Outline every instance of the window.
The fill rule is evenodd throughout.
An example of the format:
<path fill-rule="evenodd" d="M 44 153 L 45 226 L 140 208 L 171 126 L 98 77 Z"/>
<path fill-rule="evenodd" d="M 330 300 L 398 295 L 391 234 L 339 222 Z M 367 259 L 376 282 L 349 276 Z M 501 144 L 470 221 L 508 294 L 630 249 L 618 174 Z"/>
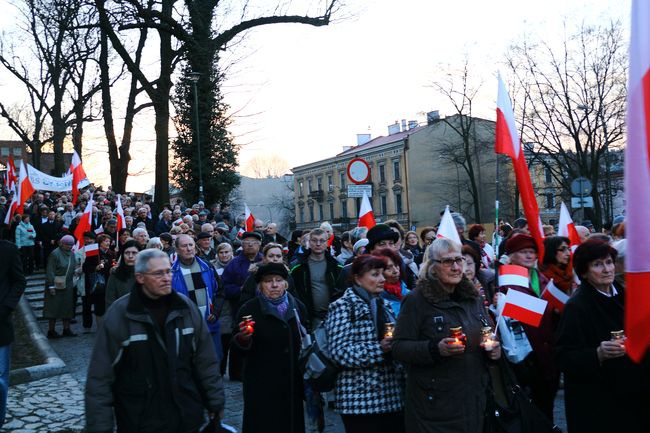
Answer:
<path fill-rule="evenodd" d="M 546 208 L 549 209 L 554 209 L 555 207 L 555 198 L 553 193 L 547 193 L 545 194 L 546 198 Z"/>
<path fill-rule="evenodd" d="M 552 173 L 550 169 L 551 168 L 546 167 L 545 170 L 545 179 L 546 183 L 552 183 Z"/>
<path fill-rule="evenodd" d="M 314 215 L 314 209 L 313 205 L 310 205 L 309 207 L 309 211 L 310 221 L 314 221 L 315 220 Z"/>
<path fill-rule="evenodd" d="M 397 215 L 402 213 L 402 194 L 398 192 L 396 192 L 395 195 L 395 207 Z"/>
<path fill-rule="evenodd" d="M 302 180 L 298 182 L 299 192 L 299 196 L 302 196 L 303 194 L 303 189 L 304 185 Z"/>
<path fill-rule="evenodd" d="M 319 177 L 317 179 L 317 184 L 318 188 L 317 189 L 318 191 L 322 191 L 323 190 L 322 185 L 322 179 L 323 178 Z"/>
<path fill-rule="evenodd" d="M 385 165 L 383 164 L 381 164 L 378 166 L 379 170 L 379 182 L 382 183 L 386 183 L 385 169 Z"/>
<path fill-rule="evenodd" d="M 330 173 L 327 177 L 328 187 L 328 191 L 330 191 L 330 193 L 333 189 L 333 179 L 331 174 Z"/>
<path fill-rule="evenodd" d="M 305 222 L 305 216 L 304 209 L 305 208 L 301 207 L 299 209 L 300 218 L 300 222 L 303 223 Z"/>
<path fill-rule="evenodd" d="M 9 156 L 10 152 L 10 149 L 8 148 L 4 148 L 4 147 L 0 149 L 0 155 L 3 156 Z"/>
<path fill-rule="evenodd" d="M 319 221 L 323 221 L 324 220 L 324 216 L 323 205 L 321 204 L 318 205 L 319 211 Z"/>
<path fill-rule="evenodd" d="M 308 181 L 308 193 L 311 194 L 312 192 L 312 181 L 310 178 Z"/>
<path fill-rule="evenodd" d="M 343 218 L 347 218 L 348 214 L 347 207 L 347 199 L 342 199 L 341 202 L 341 217 Z"/>
<path fill-rule="evenodd" d="M 380 196 L 380 207 L 381 215 L 386 215 L 388 214 L 387 209 L 387 198 L 385 195 L 381 195 L 383 196 Z"/>
<path fill-rule="evenodd" d="M 345 171 L 341 171 L 339 174 L 340 178 L 340 186 L 341 190 L 344 190 L 346 185 L 346 173 Z"/>
<path fill-rule="evenodd" d="M 400 164 L 399 160 L 395 160 L 394 162 L 393 160 L 393 168 L 394 174 L 393 172 L 394 179 L 395 181 L 400 180 Z"/>
<path fill-rule="evenodd" d="M 20 148 L 14 148 L 13 151 L 13 155 L 19 157 L 23 156 L 22 155 L 22 149 Z"/>
<path fill-rule="evenodd" d="M 330 219 L 334 219 L 334 204 L 333 202 L 329 202 L 329 217 Z"/>

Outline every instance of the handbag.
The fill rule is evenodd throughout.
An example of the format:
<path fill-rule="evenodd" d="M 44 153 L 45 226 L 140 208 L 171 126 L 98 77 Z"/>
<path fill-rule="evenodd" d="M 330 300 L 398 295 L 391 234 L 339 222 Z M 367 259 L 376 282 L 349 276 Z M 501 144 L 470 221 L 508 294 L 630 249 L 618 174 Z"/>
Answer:
<path fill-rule="evenodd" d="M 66 288 L 66 277 L 65 275 L 63 276 L 55 276 L 54 279 L 54 288 L 57 290 L 65 290 Z"/>
<path fill-rule="evenodd" d="M 553 424 L 540 409 L 536 407 L 524 391 L 517 383 L 515 376 L 506 360 L 502 358 L 489 368 L 490 378 L 483 433 L 562 433 L 561 429 Z"/>

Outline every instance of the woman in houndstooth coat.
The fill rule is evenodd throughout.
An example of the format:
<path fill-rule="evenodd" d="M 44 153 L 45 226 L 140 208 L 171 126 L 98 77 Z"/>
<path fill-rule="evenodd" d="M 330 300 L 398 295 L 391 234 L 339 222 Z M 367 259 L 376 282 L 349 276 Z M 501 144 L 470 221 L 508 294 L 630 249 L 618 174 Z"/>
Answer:
<path fill-rule="evenodd" d="M 384 278 L 383 273 L 387 261 L 382 257 L 363 255 L 356 258 L 352 265 L 352 278 L 355 284 L 346 290 L 342 297 L 330 305 L 326 325 L 331 356 L 342 368 L 338 376 L 335 389 L 335 400 L 336 410 L 340 413 L 347 433 L 365 432 L 388 433 L 397 433 L 404 432 L 403 414 L 403 389 L 404 379 L 402 367 L 392 359 L 391 350 L 392 336 L 386 336 L 384 331 L 386 323 L 394 323 L 395 317 L 389 303 L 379 296 L 383 289 Z"/>

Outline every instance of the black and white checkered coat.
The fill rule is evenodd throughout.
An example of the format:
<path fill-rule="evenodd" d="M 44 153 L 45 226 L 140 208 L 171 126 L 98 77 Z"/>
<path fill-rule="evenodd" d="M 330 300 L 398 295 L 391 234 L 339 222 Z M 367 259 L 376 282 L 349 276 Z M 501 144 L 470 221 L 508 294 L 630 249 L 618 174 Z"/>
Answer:
<path fill-rule="evenodd" d="M 401 365 L 384 356 L 378 340 L 369 305 L 349 288 L 342 297 L 330 305 L 326 325 L 331 356 L 342 368 L 338 376 L 335 389 L 335 398 L 336 410 L 343 414 L 375 414 L 401 411 L 403 407 L 404 373 Z M 385 308 L 392 310 L 388 302 L 384 301 Z"/>

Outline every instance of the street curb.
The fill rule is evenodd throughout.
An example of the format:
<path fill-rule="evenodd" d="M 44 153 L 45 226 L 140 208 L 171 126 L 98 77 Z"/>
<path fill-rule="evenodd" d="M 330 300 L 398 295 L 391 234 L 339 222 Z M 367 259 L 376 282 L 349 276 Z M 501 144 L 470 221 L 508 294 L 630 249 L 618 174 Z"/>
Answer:
<path fill-rule="evenodd" d="M 45 359 L 45 363 L 38 365 L 22 368 L 10 371 L 10 384 L 14 385 L 33 381 L 62 374 L 67 366 L 54 350 L 39 326 L 37 319 L 30 306 L 27 300 L 22 296 L 18 304 L 18 311 L 23 317 L 31 339 L 43 359 Z"/>

